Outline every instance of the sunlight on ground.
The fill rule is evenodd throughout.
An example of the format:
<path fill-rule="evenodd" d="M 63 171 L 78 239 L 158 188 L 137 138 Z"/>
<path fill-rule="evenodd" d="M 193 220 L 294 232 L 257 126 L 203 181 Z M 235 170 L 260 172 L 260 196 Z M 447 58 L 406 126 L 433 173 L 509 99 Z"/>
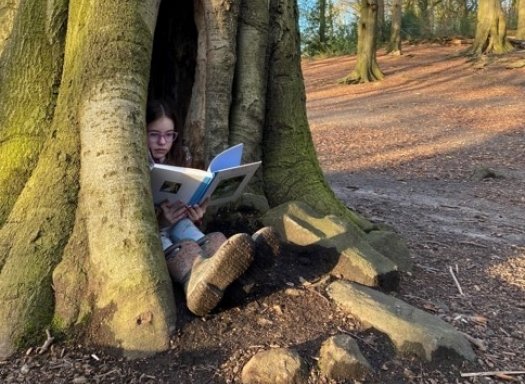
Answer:
<path fill-rule="evenodd" d="M 514 142 L 512 136 L 523 131 L 522 97 L 523 85 L 520 74 L 525 74 L 525 69 L 511 71 L 494 68 L 481 71 L 474 70 L 465 57 L 437 56 L 430 51 L 420 51 L 415 59 L 408 56 L 396 58 L 382 56 L 380 64 L 388 75 L 382 82 L 349 86 L 337 84 L 337 79 L 343 76 L 352 64 L 352 58 L 346 57 L 321 61 L 304 61 L 303 66 L 306 81 L 308 117 L 316 149 L 323 168 L 328 171 L 355 171 L 391 167 L 409 163 L 416 167 L 424 167 L 422 160 L 438 156 L 444 158 L 453 157 L 463 148 L 472 148 L 471 156 L 481 162 L 488 158 L 497 159 L 497 154 L 476 153 L 477 148 L 488 142 L 495 141 L 509 143 L 520 154 L 525 148 Z M 439 47 L 444 52 L 455 53 L 458 47 Z M 492 76 L 490 71 L 498 71 L 498 76 Z"/>
<path fill-rule="evenodd" d="M 502 262 L 491 267 L 487 270 L 487 274 L 491 277 L 496 279 L 504 283 L 523 289 L 525 289 L 525 249 L 523 249 L 520 255 L 508 259 Z"/>
<path fill-rule="evenodd" d="M 383 118 L 384 125 L 390 125 L 390 129 L 375 129 L 360 127 L 344 127 L 337 122 L 315 125 L 312 131 L 320 162 L 328 161 L 332 164 L 324 164 L 332 171 L 356 171 L 384 167 L 391 167 L 401 164 L 438 156 L 455 156 L 455 152 L 464 147 L 475 147 L 483 143 L 499 139 L 502 134 L 511 134 L 521 131 L 521 127 L 498 127 L 497 122 L 491 123 L 491 129 L 485 129 L 479 126 L 476 131 L 464 126 L 456 127 L 451 125 L 446 128 L 437 129 L 426 131 L 424 127 L 403 127 L 400 122 L 394 123 Z M 344 163 L 338 163 L 334 158 L 334 152 L 348 157 Z M 369 127 L 373 127 L 372 119 L 368 119 Z M 484 153 L 479 153 L 480 159 Z"/>

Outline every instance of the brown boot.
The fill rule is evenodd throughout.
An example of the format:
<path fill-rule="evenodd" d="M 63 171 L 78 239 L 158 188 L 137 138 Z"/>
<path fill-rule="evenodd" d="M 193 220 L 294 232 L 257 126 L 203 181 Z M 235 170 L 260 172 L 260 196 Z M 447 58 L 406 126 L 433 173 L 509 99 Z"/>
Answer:
<path fill-rule="evenodd" d="M 248 269 L 228 290 L 228 298 L 234 303 L 242 301 L 247 295 L 251 293 L 258 284 L 268 281 L 268 270 L 274 266 L 276 261 L 280 254 L 281 250 L 281 241 L 279 233 L 273 227 L 263 227 L 252 235 L 255 246 L 255 256 L 254 261 Z"/>
<path fill-rule="evenodd" d="M 279 233 L 272 227 L 267 226 L 260 229 L 252 235 L 255 245 L 255 259 L 253 265 L 252 263 L 253 268 L 263 269 L 262 270 L 270 268 L 275 264 L 276 260 L 280 253 L 281 247 L 281 241 Z"/>
<path fill-rule="evenodd" d="M 199 316 L 205 315 L 215 308 L 222 298 L 225 290 L 230 284 L 245 272 L 253 261 L 254 253 L 254 243 L 251 237 L 246 234 L 236 234 L 230 238 L 210 257 L 197 259 L 194 264 L 189 275 L 185 280 L 185 288 L 187 304 L 190 311 Z"/>

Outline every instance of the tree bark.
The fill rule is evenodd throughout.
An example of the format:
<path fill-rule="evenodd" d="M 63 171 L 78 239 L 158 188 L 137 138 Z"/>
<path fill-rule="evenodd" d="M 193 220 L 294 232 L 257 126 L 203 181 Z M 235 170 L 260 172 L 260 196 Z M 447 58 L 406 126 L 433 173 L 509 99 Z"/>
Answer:
<path fill-rule="evenodd" d="M 417 0 L 417 4 L 419 12 L 420 18 L 420 22 L 418 23 L 420 32 L 419 30 L 420 37 L 428 39 L 432 37 L 433 33 L 433 4 L 432 0 Z"/>
<path fill-rule="evenodd" d="M 320 48 L 323 49 L 326 43 L 326 19 L 327 7 L 326 0 L 319 0 L 319 38 Z"/>
<path fill-rule="evenodd" d="M 393 55 L 401 55 L 401 32 L 402 8 L 401 0 L 393 0 L 392 4 L 391 19 L 391 26 L 389 43 L 387 48 L 387 52 Z"/>
<path fill-rule="evenodd" d="M 51 274 L 63 255 L 65 246 L 73 232 L 63 260 L 64 266 L 74 255 L 85 262 L 77 268 L 80 274 L 62 267 L 55 270 L 56 314 L 52 324 L 60 330 L 74 323 L 81 323 L 91 331 L 92 343 L 123 348 L 129 355 L 162 350 L 168 347 L 168 335 L 175 319 L 171 286 L 158 240 L 152 204 L 143 194 L 149 189 L 148 172 L 144 142 L 144 106 L 147 90 L 149 64 L 156 14 L 156 2 L 149 2 L 147 6 L 138 0 L 126 3 L 126 9 L 113 2 L 98 1 L 93 7 L 88 1 L 71 1 L 70 6 L 63 76 L 50 128 L 42 133 L 43 151 L 35 151 L 37 162 L 30 178 L 16 200 L 0 232 L 0 241 L 5 259 L 0 278 L 1 300 L 5 304 L 0 311 L 0 356 L 9 355 L 16 347 L 40 334 L 43 328 L 50 325 L 53 314 L 53 295 Z M 85 287 L 69 312 L 79 317 L 62 318 L 61 297 L 70 297 L 82 277 Z M 23 12 L 29 12 L 25 32 L 35 30 L 34 21 L 44 10 L 27 1 Z M 39 66 L 49 71 L 53 64 Z M 48 95 L 55 89 L 51 83 L 48 87 Z M 23 46 L 27 42 L 20 38 L 16 42 Z M 40 108 L 50 104 L 37 101 Z M 122 25 L 131 26 L 122 34 Z M 24 113 L 11 105 L 12 111 Z M 41 8 L 47 1 L 40 1 Z"/>
<path fill-rule="evenodd" d="M 525 0 L 518 0 L 518 21 L 516 34 L 516 38 L 521 40 L 525 40 Z"/>
<path fill-rule="evenodd" d="M 341 83 L 349 84 L 370 82 L 378 80 L 382 80 L 384 76 L 378 65 L 376 57 L 376 44 L 377 22 L 377 4 L 376 0 L 360 0 L 360 17 L 358 23 L 358 42 L 356 64 L 356 68 L 346 77 L 340 80 Z"/>
<path fill-rule="evenodd" d="M 385 4 L 384 0 L 377 0 L 377 33 L 378 41 L 383 42 L 385 41 L 385 33 L 384 29 L 385 21 Z"/>
<path fill-rule="evenodd" d="M 67 6 L 61 5 L 54 8 L 52 12 L 47 11 L 45 1 L 39 0 L 22 6 L 11 2 L 12 7 L 7 9 L 5 16 L 16 17 L 16 27 L 10 36 L 11 46 L 2 53 L 0 70 L 0 194 L 2 201 L 0 205 L 0 226 L 4 223 L 16 200 L 30 176 L 36 164 L 45 139 L 51 128 L 52 113 L 56 102 L 57 88 L 62 72 L 62 55 L 65 31 L 63 24 L 67 13 Z M 0 268 L 5 255 L 0 254 Z M 17 43 L 24 38 L 24 44 Z M 6 19 L 6 30 L 9 23 Z M 16 108 L 21 104 L 24 108 Z"/>
<path fill-rule="evenodd" d="M 512 47 L 506 38 L 506 26 L 505 17 L 499 0 L 480 0 L 478 7 L 476 31 L 475 38 L 469 53 L 476 55 L 492 53 L 501 54 L 511 51 Z"/>
<path fill-rule="evenodd" d="M 236 54 L 236 43 L 237 25 L 241 0 L 212 0 L 210 1 L 202 1 L 205 17 L 207 46 L 206 53 L 206 112 L 205 117 L 206 121 L 205 136 L 207 147 L 205 162 L 208 162 L 214 156 L 228 146 L 229 128 L 229 115 L 231 104 L 233 80 L 235 70 Z"/>
<path fill-rule="evenodd" d="M 6 44 L 9 40 L 13 28 L 14 20 L 15 16 L 20 5 L 20 0 L 4 0 L 2 5 L 0 7 L 0 56 Z"/>
<path fill-rule="evenodd" d="M 229 145 L 244 143 L 244 161 L 249 162 L 260 160 L 262 156 L 262 142 L 265 117 L 267 74 L 266 70 L 268 61 L 267 56 L 269 25 L 269 15 L 268 0 L 243 0 L 241 5 L 240 18 L 237 41 L 237 60 L 234 79 L 232 107 L 230 114 L 230 126 Z M 251 186 L 262 192 L 262 173 L 258 172 Z"/>

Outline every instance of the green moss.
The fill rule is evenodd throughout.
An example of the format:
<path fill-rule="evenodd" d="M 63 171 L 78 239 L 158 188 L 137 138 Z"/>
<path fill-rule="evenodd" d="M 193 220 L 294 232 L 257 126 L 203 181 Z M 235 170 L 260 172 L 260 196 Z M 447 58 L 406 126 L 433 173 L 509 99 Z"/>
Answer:
<path fill-rule="evenodd" d="M 56 40 L 50 43 L 44 31 L 46 27 L 46 13 L 47 1 L 36 0 L 23 4 L 19 9 L 20 14 L 13 27 L 11 38 L 14 43 L 8 45 L 2 57 L 3 61 L 0 67 L 0 144 L 0 161 L 2 165 L 0 177 L 0 227 L 5 220 L 35 166 L 44 141 L 50 130 L 56 99 L 56 87 L 62 72 L 62 60 L 65 32 L 64 25 L 57 26 L 55 32 Z"/>
<path fill-rule="evenodd" d="M 25 322 L 22 326 L 22 330 L 14 341 L 14 345 L 18 348 L 23 348 L 40 344 L 46 337 L 45 330 L 48 329 L 51 320 L 53 303 L 50 288 L 48 288 L 49 291 L 45 293 L 37 294 L 38 300 L 38 305 L 34 305 L 28 308 L 30 314 L 25 318 Z M 33 290 L 34 286 L 27 286 L 26 290 Z"/>

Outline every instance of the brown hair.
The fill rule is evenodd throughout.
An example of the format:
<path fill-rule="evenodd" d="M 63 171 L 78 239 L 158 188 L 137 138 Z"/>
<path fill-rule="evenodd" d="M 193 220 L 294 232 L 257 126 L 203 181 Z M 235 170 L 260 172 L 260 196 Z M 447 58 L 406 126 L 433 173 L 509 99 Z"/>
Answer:
<path fill-rule="evenodd" d="M 173 121 L 175 130 L 179 135 L 175 141 L 174 141 L 170 150 L 166 157 L 166 163 L 168 164 L 180 166 L 187 166 L 186 156 L 185 151 L 182 147 L 182 142 L 179 120 L 167 102 L 155 99 L 148 102 L 146 110 L 146 124 L 148 125 L 152 122 L 162 117 L 167 117 Z"/>

